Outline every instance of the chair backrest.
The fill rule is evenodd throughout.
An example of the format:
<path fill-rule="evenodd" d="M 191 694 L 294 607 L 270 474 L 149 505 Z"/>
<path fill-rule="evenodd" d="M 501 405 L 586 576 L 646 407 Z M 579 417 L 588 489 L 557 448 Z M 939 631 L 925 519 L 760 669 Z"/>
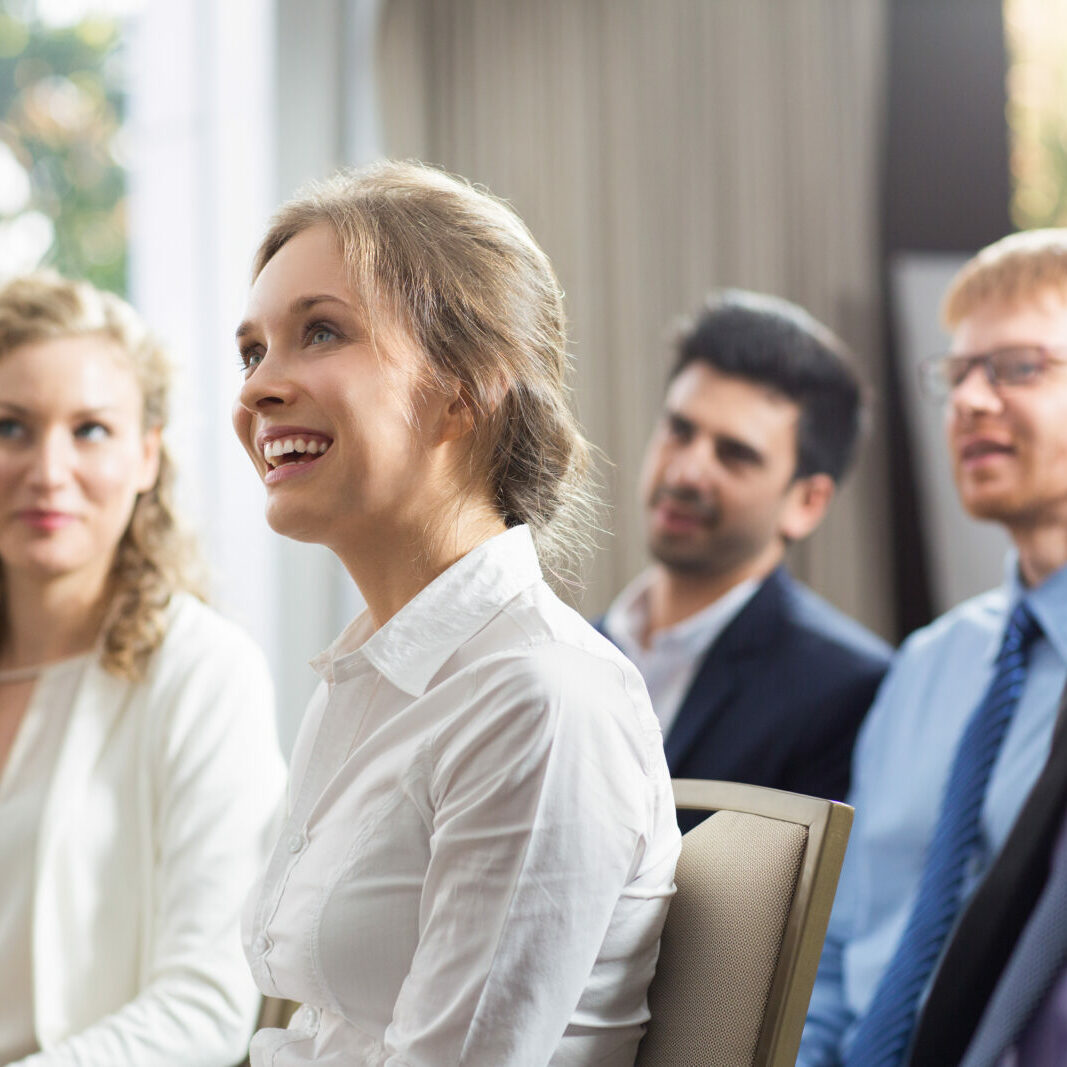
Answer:
<path fill-rule="evenodd" d="M 725 782 L 675 779 L 675 800 L 679 809 L 708 810 L 716 813 L 685 834 L 675 880 L 678 889 L 668 911 L 656 973 L 649 992 L 651 1021 L 636 1058 L 639 1067 L 793 1067 L 852 821 L 852 808 L 843 804 L 762 787 Z"/>

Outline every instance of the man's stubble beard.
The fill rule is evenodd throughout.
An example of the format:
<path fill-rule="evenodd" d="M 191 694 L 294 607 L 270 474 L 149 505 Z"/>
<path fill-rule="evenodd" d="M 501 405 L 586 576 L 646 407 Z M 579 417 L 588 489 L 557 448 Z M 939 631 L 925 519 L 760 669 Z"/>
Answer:
<path fill-rule="evenodd" d="M 722 511 L 715 499 L 703 497 L 697 490 L 671 488 L 661 486 L 653 491 L 646 506 L 650 512 L 662 501 L 669 500 L 682 505 L 685 510 L 698 516 L 702 524 L 701 529 L 711 543 L 702 549 L 699 545 L 688 545 L 683 542 L 674 547 L 675 538 L 668 535 L 655 536 L 650 529 L 647 539 L 647 550 L 653 559 L 672 572 L 694 576 L 713 575 L 715 571 L 712 550 L 715 530 L 722 522 Z"/>
<path fill-rule="evenodd" d="M 652 559 L 674 575 L 695 580 L 714 580 L 731 574 L 762 553 L 766 547 L 766 540 L 757 543 L 747 530 L 723 532 L 724 515 L 718 501 L 702 498 L 696 491 L 660 488 L 655 491 L 649 501 L 649 509 L 666 496 L 701 514 L 703 536 L 694 542 L 665 535 L 658 537 L 650 534 L 647 540 L 647 549 Z"/>

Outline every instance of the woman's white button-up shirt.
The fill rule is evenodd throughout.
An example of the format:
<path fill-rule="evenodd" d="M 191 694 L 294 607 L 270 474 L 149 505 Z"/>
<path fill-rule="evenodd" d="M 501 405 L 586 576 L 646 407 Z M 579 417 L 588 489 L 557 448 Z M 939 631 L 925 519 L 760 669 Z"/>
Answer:
<path fill-rule="evenodd" d="M 302 1064 L 509 1067 L 570 1064 L 632 1065 L 647 1014 L 646 990 L 653 973 L 680 841 L 659 729 L 637 670 L 546 587 L 527 528 L 518 526 L 481 545 L 440 576 L 376 633 L 365 613 L 314 664 L 324 680 L 310 706 L 294 751 L 288 823 L 245 913 L 245 943 L 256 980 L 265 993 L 304 1002 L 287 1031 L 263 1030 L 253 1041 L 252 1064 L 291 1067 Z"/>

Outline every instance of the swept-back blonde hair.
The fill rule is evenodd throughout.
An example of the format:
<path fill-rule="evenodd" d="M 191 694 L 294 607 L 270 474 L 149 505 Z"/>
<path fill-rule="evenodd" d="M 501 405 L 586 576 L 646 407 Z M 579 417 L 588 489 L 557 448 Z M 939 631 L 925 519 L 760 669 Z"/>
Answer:
<path fill-rule="evenodd" d="M 112 595 L 102 634 L 102 666 L 119 677 L 135 679 L 143 674 L 147 660 L 165 635 L 165 610 L 172 594 L 180 589 L 200 595 L 191 543 L 180 529 L 173 506 L 174 465 L 165 447 L 161 445 L 158 478 L 151 489 L 138 495 L 128 525 L 116 549 L 111 573 Z M 164 428 L 168 415 L 169 367 L 163 350 L 131 307 L 113 294 L 98 290 L 87 282 L 67 280 L 52 272 L 44 271 L 14 279 L 0 287 L 0 358 L 23 345 L 71 337 L 98 337 L 113 342 L 126 358 L 143 396 L 143 431 Z M 3 585 L 0 571 L 0 613 L 3 608 Z"/>
<path fill-rule="evenodd" d="M 984 248 L 965 264 L 954 278 L 942 301 L 942 320 L 949 329 L 955 329 L 962 320 L 980 307 L 990 304 L 1011 307 L 1047 295 L 1057 296 L 1067 303 L 1067 229 L 1055 228 L 1019 232 L 1003 238 Z"/>
<path fill-rule="evenodd" d="M 314 225 L 327 224 L 337 237 L 350 282 L 362 302 L 372 337 L 384 313 L 420 344 L 431 380 L 440 387 L 457 384 L 474 420 L 470 482 L 483 479 L 506 526 L 529 524 L 543 565 L 559 579 L 572 580 L 579 557 L 588 548 L 597 502 L 589 483 L 590 449 L 570 408 L 563 294 L 549 261 L 519 217 L 507 204 L 461 179 L 420 163 L 385 161 L 312 184 L 278 210 L 254 258 L 253 279 L 287 241 Z"/>

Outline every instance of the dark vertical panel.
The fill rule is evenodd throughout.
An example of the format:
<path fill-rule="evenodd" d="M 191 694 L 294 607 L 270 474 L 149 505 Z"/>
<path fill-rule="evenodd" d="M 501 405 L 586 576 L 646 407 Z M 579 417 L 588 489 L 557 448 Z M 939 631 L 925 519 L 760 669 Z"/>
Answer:
<path fill-rule="evenodd" d="M 896 251 L 972 252 L 1010 231 L 1010 182 L 1005 82 L 1006 68 L 1001 0 L 891 0 L 889 19 L 888 116 L 883 175 L 883 247 L 886 257 Z M 898 629 L 902 636 L 930 619 L 932 613 L 927 561 L 913 467 L 913 450 L 905 425 L 892 325 L 887 300 L 885 408 L 890 444 L 890 486 L 893 504 L 893 551 Z"/>
<path fill-rule="evenodd" d="M 887 250 L 971 252 L 1006 234 L 1012 228 L 1009 213 L 1010 189 L 1005 84 L 1006 67 L 1001 0 L 893 0 L 890 13 L 889 114 L 885 179 L 885 233 Z"/>

